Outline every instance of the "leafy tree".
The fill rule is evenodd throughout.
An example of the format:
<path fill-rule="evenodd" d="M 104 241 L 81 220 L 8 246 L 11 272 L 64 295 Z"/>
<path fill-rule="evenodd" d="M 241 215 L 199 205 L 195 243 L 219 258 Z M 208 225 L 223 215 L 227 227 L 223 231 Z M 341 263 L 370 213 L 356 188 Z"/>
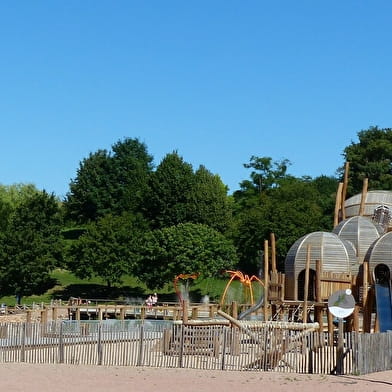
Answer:
<path fill-rule="evenodd" d="M 25 199 L 30 196 L 39 192 L 37 188 L 32 184 L 15 184 L 11 185 L 0 185 L 0 233 L 6 229 L 10 219 L 17 205 L 21 203 Z"/>
<path fill-rule="evenodd" d="M 126 211 L 136 213 L 141 211 L 143 202 L 148 186 L 149 176 L 152 169 L 152 157 L 148 154 L 146 146 L 137 139 L 127 139 L 120 141 L 112 146 L 112 154 L 105 150 L 98 150 L 80 163 L 76 178 L 70 182 L 70 190 L 67 195 L 64 205 L 67 219 L 80 223 L 87 223 L 109 214 L 119 215 Z"/>
<path fill-rule="evenodd" d="M 260 267 L 260 255 L 264 247 L 264 240 L 269 238 L 272 232 L 277 239 L 277 258 L 278 266 L 282 267 L 286 255 L 289 248 L 298 238 L 307 233 L 318 230 L 331 230 L 332 226 L 335 195 L 338 183 L 336 179 L 321 176 L 314 180 L 309 177 L 297 178 L 285 174 L 288 162 L 287 160 L 272 164 L 272 159 L 252 157 L 248 167 L 262 172 L 251 172 L 251 181 L 243 181 L 241 189 L 234 194 L 235 204 L 235 224 L 231 235 L 238 250 L 240 260 L 239 268 L 249 273 L 256 274 Z"/>
<path fill-rule="evenodd" d="M 237 256 L 233 244 L 219 232 L 205 225 L 188 223 L 151 231 L 144 236 L 144 244 L 141 249 L 141 258 L 135 270 L 139 279 L 145 283 L 151 289 L 163 287 L 164 284 L 172 281 L 176 275 L 183 273 L 199 273 L 202 277 L 213 276 L 225 269 L 231 268 L 236 264 Z"/>
<path fill-rule="evenodd" d="M 177 153 L 177 151 L 166 155 L 151 177 L 151 193 L 146 202 L 146 213 L 155 228 L 162 228 L 188 222 L 204 224 L 223 232 L 230 226 L 232 214 L 232 204 L 227 194 L 227 188 L 222 182 L 219 176 L 211 173 L 204 166 L 200 166 L 195 173 L 191 165 L 186 162 Z"/>
<path fill-rule="evenodd" d="M 371 127 L 367 130 L 363 130 L 358 133 L 359 142 L 355 143 L 353 142 L 344 149 L 343 155 L 346 161 L 350 163 L 349 171 L 348 194 L 353 195 L 362 192 L 363 180 L 369 178 L 369 189 L 378 190 L 387 190 L 392 189 L 392 128 L 380 129 L 377 127 Z M 343 174 L 343 167 L 338 171 Z"/>
<path fill-rule="evenodd" d="M 44 293 L 52 282 L 50 275 L 51 270 L 62 262 L 62 243 L 60 233 L 62 223 L 59 203 L 54 194 L 50 195 L 43 191 L 30 196 L 17 205 L 10 219 L 9 225 L 3 239 L 2 251 L 0 263 L 0 289 L 3 295 L 15 295 L 19 302 L 22 297 L 28 295 Z"/>
<path fill-rule="evenodd" d="M 246 168 L 253 169 L 250 175 L 252 181 L 245 181 L 240 184 L 242 190 L 251 188 L 259 193 L 278 185 L 280 180 L 287 177 L 287 169 L 291 164 L 289 160 L 285 159 L 273 162 L 271 157 L 262 157 L 252 156 L 249 163 L 242 165 Z"/>
<path fill-rule="evenodd" d="M 192 220 L 192 214 L 193 212 L 191 207 L 193 198 L 192 191 L 194 187 L 195 180 L 192 166 L 188 163 L 184 162 L 183 158 L 178 155 L 176 151 L 166 155 L 153 174 L 151 178 L 151 193 L 146 201 L 147 205 L 147 212 L 149 219 L 153 222 L 153 226 L 157 228 L 172 226 Z"/>
<path fill-rule="evenodd" d="M 68 252 L 70 259 L 68 263 L 68 268 L 77 276 L 83 279 L 95 276 L 102 278 L 110 288 L 114 284 L 118 284 L 122 282 L 122 277 L 131 272 L 133 264 L 137 261 L 138 243 L 146 227 L 143 219 L 129 213 L 125 213 L 120 216 L 107 215 L 90 224 L 86 228 L 86 232 L 73 242 Z"/>
<path fill-rule="evenodd" d="M 203 166 L 200 166 L 198 170 L 195 173 L 194 187 L 192 191 L 192 202 L 193 211 L 191 214 L 193 223 L 198 223 L 205 224 L 221 232 L 225 232 L 230 227 L 232 219 L 232 204 L 231 200 L 227 195 L 227 186 L 223 184 L 219 176 L 218 175 L 214 175 Z"/>

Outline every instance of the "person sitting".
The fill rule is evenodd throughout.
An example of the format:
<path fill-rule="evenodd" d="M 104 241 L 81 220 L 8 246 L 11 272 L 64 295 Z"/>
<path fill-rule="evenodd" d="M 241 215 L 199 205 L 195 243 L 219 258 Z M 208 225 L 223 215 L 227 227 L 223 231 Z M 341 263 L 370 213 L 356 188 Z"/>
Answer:
<path fill-rule="evenodd" d="M 153 305 L 153 299 L 152 295 L 149 295 L 146 300 L 146 304 L 149 310 L 150 309 L 151 309 Z"/>

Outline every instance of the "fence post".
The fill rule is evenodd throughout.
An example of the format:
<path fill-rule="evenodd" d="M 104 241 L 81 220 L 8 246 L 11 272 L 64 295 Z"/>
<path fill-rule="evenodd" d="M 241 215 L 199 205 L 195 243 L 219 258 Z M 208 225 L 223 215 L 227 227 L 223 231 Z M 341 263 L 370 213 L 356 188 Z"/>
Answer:
<path fill-rule="evenodd" d="M 102 365 L 103 354 L 102 341 L 102 323 L 100 320 L 98 327 L 98 337 L 97 341 L 98 359 L 98 365 Z"/>
<path fill-rule="evenodd" d="M 25 362 L 25 351 L 26 333 L 26 324 L 25 321 L 22 325 L 22 329 L 21 344 L 21 362 Z"/>
<path fill-rule="evenodd" d="M 225 370 L 226 362 L 225 364 L 226 357 L 226 353 L 227 337 L 228 329 L 224 328 L 223 330 L 224 332 L 223 336 L 222 349 L 222 357 L 221 370 Z"/>
<path fill-rule="evenodd" d="M 185 328 L 189 328 L 182 324 L 178 326 L 180 327 L 181 332 L 180 339 L 179 356 L 178 363 L 178 367 L 181 368 L 183 367 L 183 356 L 184 350 L 185 336 Z"/>
<path fill-rule="evenodd" d="M 60 322 L 59 337 L 59 363 L 63 364 L 64 362 L 64 347 L 63 330 L 63 324 L 64 323 Z"/>
<path fill-rule="evenodd" d="M 138 353 L 137 366 L 142 366 L 143 364 L 143 355 L 144 337 L 144 325 L 143 322 L 140 326 L 139 345 L 138 349 Z"/>

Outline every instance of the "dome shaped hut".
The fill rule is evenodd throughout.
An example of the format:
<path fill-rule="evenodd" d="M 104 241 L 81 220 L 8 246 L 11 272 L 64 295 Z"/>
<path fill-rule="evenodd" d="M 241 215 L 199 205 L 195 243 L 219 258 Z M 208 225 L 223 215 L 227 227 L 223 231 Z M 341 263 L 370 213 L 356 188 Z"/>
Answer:
<path fill-rule="evenodd" d="M 384 232 L 383 227 L 373 221 L 369 217 L 359 216 L 354 216 L 342 221 L 334 228 L 332 232 L 338 235 L 341 239 L 349 241 L 353 244 L 356 252 L 357 262 L 351 266 L 351 273 L 354 275 L 358 273 L 360 265 L 363 263 L 365 256 L 369 248 Z"/>
<path fill-rule="evenodd" d="M 390 280 L 392 269 L 392 232 L 388 232 L 383 235 L 377 240 L 375 241 L 369 249 L 365 257 L 365 261 L 368 262 L 369 268 L 369 274 L 373 280 L 379 281 L 384 279 Z"/>
<path fill-rule="evenodd" d="M 357 262 L 354 246 L 347 241 L 339 238 L 337 234 L 328 232 L 314 232 L 306 235 L 297 240 L 288 251 L 285 261 L 285 299 L 298 301 L 304 299 L 305 273 L 308 250 L 309 246 L 310 260 L 308 300 L 316 300 L 316 261 L 318 260 L 320 264 L 321 275 L 319 278 L 321 282 L 320 294 L 322 299 L 327 299 L 331 293 L 339 289 L 351 287 L 351 266 L 356 264 Z"/>
<path fill-rule="evenodd" d="M 392 191 L 377 190 L 369 191 L 365 195 L 359 194 L 353 196 L 344 201 L 345 217 L 348 218 L 361 215 L 373 219 L 382 225 L 386 230 L 392 227 L 391 213 L 392 209 Z M 363 210 L 361 213 L 361 204 L 363 204 Z"/>

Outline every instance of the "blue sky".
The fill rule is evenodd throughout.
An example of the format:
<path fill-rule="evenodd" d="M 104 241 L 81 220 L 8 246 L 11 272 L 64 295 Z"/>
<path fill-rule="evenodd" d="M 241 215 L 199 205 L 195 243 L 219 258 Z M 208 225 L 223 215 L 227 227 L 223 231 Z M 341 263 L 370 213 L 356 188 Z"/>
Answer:
<path fill-rule="evenodd" d="M 113 143 L 126 137 L 137 138 L 145 142 L 157 165 L 166 154 L 175 150 L 196 169 L 201 164 L 220 176 L 231 192 L 239 188 L 238 184 L 249 177 L 249 169 L 242 168 L 252 155 L 291 160 L 289 173 L 296 176 L 334 175 L 337 168 L 343 165 L 342 150 L 357 138 L 357 132 L 374 125 L 384 128 L 392 126 L 391 25 L 392 1 L 300 1 L 205 0 L 191 1 L 74 0 L 60 1 L 19 1 L 0 2 L 0 127 L 1 133 L 0 184 L 33 183 L 40 188 L 64 197 L 82 159 L 99 149 L 110 149 Z"/>

